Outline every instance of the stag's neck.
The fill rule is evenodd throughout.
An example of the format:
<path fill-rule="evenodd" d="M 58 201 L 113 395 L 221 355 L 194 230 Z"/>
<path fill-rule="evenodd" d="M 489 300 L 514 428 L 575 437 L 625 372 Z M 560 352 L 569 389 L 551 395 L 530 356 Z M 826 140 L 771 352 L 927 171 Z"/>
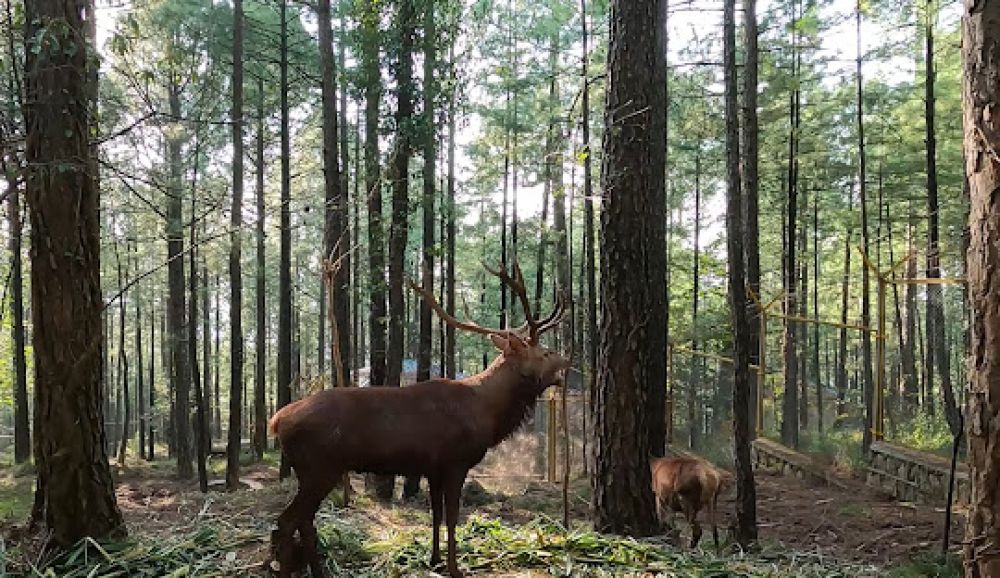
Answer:
<path fill-rule="evenodd" d="M 505 362 L 501 356 L 493 362 L 485 371 L 464 380 L 466 384 L 475 388 L 477 392 L 486 402 L 494 419 L 494 444 L 500 443 L 522 424 L 533 413 L 536 397 L 532 392 L 535 388 L 528 384 L 524 383 L 525 379 L 514 364 Z"/>

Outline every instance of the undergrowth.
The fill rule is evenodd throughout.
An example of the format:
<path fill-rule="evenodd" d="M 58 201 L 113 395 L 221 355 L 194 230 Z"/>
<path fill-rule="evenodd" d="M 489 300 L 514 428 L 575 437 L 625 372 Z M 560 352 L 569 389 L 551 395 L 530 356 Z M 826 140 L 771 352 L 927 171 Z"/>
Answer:
<path fill-rule="evenodd" d="M 935 453 L 946 456 L 950 456 L 953 440 L 949 427 L 942 417 L 931 417 L 921 411 L 919 414 L 897 427 L 897 438 L 894 443 L 917 450 Z"/>
<path fill-rule="evenodd" d="M 641 540 L 606 535 L 583 529 L 565 530 L 560 524 L 544 517 L 519 526 L 510 526 L 498 520 L 472 516 L 459 530 L 459 564 L 473 574 L 487 575 L 531 568 L 555 577 L 647 575 L 690 577 L 713 577 L 734 576 L 788 578 L 877 576 L 877 568 L 858 564 L 844 564 L 815 553 L 795 553 L 767 547 L 755 554 L 738 553 L 720 557 L 705 552 L 677 549 L 660 540 Z M 261 561 L 238 556 L 249 546 L 260 550 L 268 535 L 260 530 L 240 530 L 217 523 L 200 527 L 186 534 L 170 539 L 140 537 L 123 542 L 98 543 L 87 539 L 57 556 L 29 562 L 26 553 L 15 550 L 0 553 L 0 575 L 5 570 L 15 575 L 50 577 L 119 577 L 242 576 L 263 574 Z M 430 544 L 429 530 L 401 529 L 380 541 L 372 541 L 354 520 L 326 515 L 320 525 L 320 542 L 327 559 L 327 568 L 334 576 L 391 577 L 427 575 Z"/>

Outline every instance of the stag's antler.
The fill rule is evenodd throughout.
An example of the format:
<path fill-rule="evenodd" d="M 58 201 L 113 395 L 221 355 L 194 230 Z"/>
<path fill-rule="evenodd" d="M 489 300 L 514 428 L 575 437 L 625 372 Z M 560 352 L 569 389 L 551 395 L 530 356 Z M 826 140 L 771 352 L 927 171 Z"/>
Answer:
<path fill-rule="evenodd" d="M 508 286 L 520 302 L 524 311 L 525 321 L 520 327 L 512 329 L 498 329 L 485 327 L 469 320 L 460 320 L 451 315 L 440 306 L 432 294 L 416 284 L 413 280 L 409 280 L 410 287 L 419 294 L 444 322 L 456 328 L 484 335 L 495 335 L 506 336 L 512 334 L 517 334 L 533 345 L 537 344 L 540 336 L 560 323 L 565 315 L 566 301 L 565 295 L 561 290 L 557 295 L 557 306 L 543 321 L 538 321 L 532 313 L 522 272 L 516 259 L 513 265 L 513 275 L 509 274 L 504 266 L 494 269 L 484 264 L 485 268 Z"/>
<path fill-rule="evenodd" d="M 513 331 L 522 335 L 527 331 L 527 341 L 532 344 L 537 344 L 541 335 L 560 323 L 565 313 L 565 296 L 562 291 L 558 291 L 556 308 L 543 320 L 539 321 L 531 309 L 521 268 L 515 258 L 513 265 L 513 276 L 507 273 L 506 269 L 502 266 L 496 269 L 483 265 L 488 271 L 499 278 L 509 286 L 520 302 L 525 316 L 525 321 L 523 325 Z"/>

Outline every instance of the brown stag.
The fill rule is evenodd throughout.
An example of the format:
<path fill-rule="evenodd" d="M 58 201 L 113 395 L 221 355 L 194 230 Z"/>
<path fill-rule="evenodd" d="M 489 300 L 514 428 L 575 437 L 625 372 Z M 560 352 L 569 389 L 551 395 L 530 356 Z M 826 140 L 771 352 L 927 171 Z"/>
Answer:
<path fill-rule="evenodd" d="M 324 497 L 338 484 L 346 471 L 426 477 L 429 483 L 433 524 L 431 566 L 441 564 L 439 533 L 442 517 L 446 517 L 448 532 L 447 570 L 453 578 L 462 576 L 456 561 L 455 527 L 458 519 L 461 491 L 469 470 L 481 461 L 487 450 L 507 438 L 533 411 L 536 399 L 550 386 L 560 382 L 569 362 L 564 356 L 539 346 L 540 335 L 562 322 L 567 300 L 560 293 L 554 311 L 541 321 L 530 310 L 522 273 L 515 262 L 512 276 L 504 269 L 492 270 L 518 297 L 525 314 L 525 323 L 517 329 L 492 329 L 452 317 L 435 300 L 433 296 L 411 282 L 411 286 L 445 322 L 457 328 L 489 337 L 501 354 L 484 372 L 461 380 L 434 379 L 403 388 L 340 388 L 322 391 L 281 408 L 272 418 L 269 424 L 298 480 L 299 491 L 280 515 L 272 535 L 272 554 L 281 576 L 289 576 L 303 557 L 316 577 L 323 573 L 317 549 L 314 516 Z M 295 546 L 294 533 L 298 530 L 301 546 Z"/>

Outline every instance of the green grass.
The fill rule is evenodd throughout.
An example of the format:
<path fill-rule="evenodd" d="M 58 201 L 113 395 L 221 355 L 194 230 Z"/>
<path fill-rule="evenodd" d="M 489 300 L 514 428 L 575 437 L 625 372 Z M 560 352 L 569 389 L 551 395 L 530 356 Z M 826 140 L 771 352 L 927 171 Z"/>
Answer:
<path fill-rule="evenodd" d="M 920 578 L 924 577 L 943 578 L 960 578 L 963 574 L 961 561 L 957 556 L 949 554 L 946 558 L 937 553 L 924 553 L 916 555 L 909 563 L 890 570 L 889 578 Z"/>
<path fill-rule="evenodd" d="M 675 548 L 659 540 L 643 540 L 606 535 L 583 529 L 565 530 L 561 525 L 543 516 L 520 526 L 510 526 L 498 520 L 473 516 L 459 530 L 459 564 L 466 569 L 482 574 L 530 569 L 542 571 L 556 577 L 573 576 L 597 577 L 660 573 L 664 575 L 698 578 L 733 576 L 781 578 L 844 577 L 878 576 L 878 569 L 867 565 L 838 563 L 815 553 L 796 553 L 768 547 L 754 554 L 738 553 L 724 556 Z M 237 529 L 217 521 L 173 537 L 146 538 L 141 536 L 121 542 L 80 541 L 74 548 L 44 560 L 36 567 L 26 561 L 24 554 L 12 549 L 5 566 L 14 573 L 80 578 L 87 576 L 229 576 L 260 572 L 260 561 L 241 558 L 235 554 L 243 547 L 259 548 L 268 541 L 266 529 Z M 318 520 L 322 550 L 326 553 L 327 569 L 335 576 L 373 577 L 427 575 L 430 543 L 428 528 L 401 527 L 392 531 L 382 540 L 373 542 L 355 519 L 343 517 L 340 510 L 325 508 Z M 917 575 L 903 573 L 901 578 Z"/>
<path fill-rule="evenodd" d="M 33 500 L 34 476 L 21 472 L 20 468 L 13 475 L 0 477 L 0 521 L 11 520 L 17 523 L 23 522 L 30 512 Z"/>
<path fill-rule="evenodd" d="M 917 450 L 930 452 L 945 456 L 950 456 L 953 442 L 952 436 L 947 424 L 942 416 L 930 417 L 922 412 L 910 420 L 897 426 L 897 439 L 889 441 Z"/>

